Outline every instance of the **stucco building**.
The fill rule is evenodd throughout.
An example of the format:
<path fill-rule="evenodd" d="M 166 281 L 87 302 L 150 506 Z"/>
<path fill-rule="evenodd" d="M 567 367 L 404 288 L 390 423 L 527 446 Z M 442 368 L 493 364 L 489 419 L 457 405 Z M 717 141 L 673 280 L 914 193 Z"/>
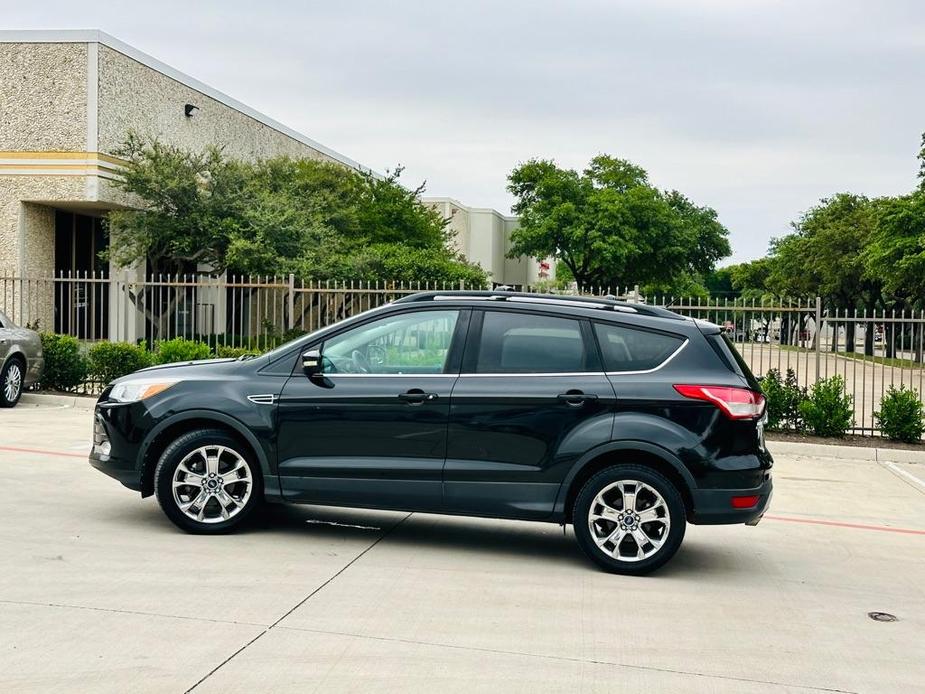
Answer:
<path fill-rule="evenodd" d="M 518 217 L 505 215 L 493 209 L 469 207 L 449 197 L 427 197 L 422 201 L 436 209 L 450 221 L 449 227 L 454 233 L 454 242 L 458 251 L 490 273 L 494 283 L 512 286 L 532 285 L 554 277 L 554 266 L 551 261 L 539 262 L 531 258 L 507 258 L 511 245 L 511 232 L 517 227 Z"/>
<path fill-rule="evenodd" d="M 101 31 L 0 31 L 0 275 L 34 278 L 98 272 L 111 274 L 98 257 L 107 242 L 102 221 L 108 211 L 134 203 L 112 183 L 119 175 L 120 161 L 116 154 L 130 131 L 194 151 L 219 144 L 230 157 L 256 159 L 280 155 L 327 160 L 357 169 L 362 165 Z M 450 200 L 435 201 L 452 219 L 461 252 L 490 271 L 498 284 L 522 284 L 536 278 L 536 263 L 505 260 L 506 240 L 516 220 L 490 210 L 470 209 Z M 58 325 L 82 305 L 101 322 L 112 312 L 108 306 L 88 306 L 92 302 L 123 301 L 117 296 L 78 296 L 56 291 L 57 296 L 41 298 L 44 327 L 53 319 Z M 135 268 L 135 276 L 143 276 L 144 268 Z"/>

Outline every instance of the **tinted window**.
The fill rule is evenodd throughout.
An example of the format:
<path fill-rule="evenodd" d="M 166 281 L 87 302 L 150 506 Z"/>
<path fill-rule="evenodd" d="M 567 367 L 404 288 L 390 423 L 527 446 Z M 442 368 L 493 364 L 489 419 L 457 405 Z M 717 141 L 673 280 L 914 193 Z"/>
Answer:
<path fill-rule="evenodd" d="M 605 370 L 609 372 L 642 371 L 653 369 L 660 365 L 680 347 L 684 340 L 679 336 L 634 329 L 619 325 L 596 323 L 595 329 L 603 356 Z"/>
<path fill-rule="evenodd" d="M 395 315 L 365 324 L 329 339 L 323 344 L 324 372 L 329 373 L 410 374 L 419 373 L 443 373 L 459 313 L 454 310 L 441 311 L 421 311 L 400 315 Z"/>
<path fill-rule="evenodd" d="M 580 372 L 586 370 L 586 351 L 578 321 L 547 316 L 502 312 L 485 312 L 476 367 L 476 373 L 547 373 Z"/>

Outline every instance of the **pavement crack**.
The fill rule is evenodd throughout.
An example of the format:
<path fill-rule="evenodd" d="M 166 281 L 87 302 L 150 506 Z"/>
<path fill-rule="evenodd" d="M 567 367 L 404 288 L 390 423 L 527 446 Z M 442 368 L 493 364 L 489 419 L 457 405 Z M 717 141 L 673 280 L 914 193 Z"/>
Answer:
<path fill-rule="evenodd" d="M 421 640 L 314 629 L 301 627 L 281 626 L 281 630 L 297 631 L 334 636 L 341 636 L 414 645 L 428 646 L 466 651 L 526 657 L 531 658 L 608 666 L 645 671 L 755 684 L 763 684 L 791 688 L 797 687 L 806 690 L 839 694 L 859 694 L 852 690 L 816 686 L 728 675 L 707 673 L 671 668 L 624 663 L 591 658 L 581 658 L 549 654 L 533 653 L 521 651 L 435 642 Z"/>
<path fill-rule="evenodd" d="M 32 606 L 94 611 L 118 614 L 158 617 L 163 618 L 215 623 L 262 627 L 267 626 L 259 623 L 199 617 L 152 612 L 70 604 L 32 601 L 23 601 L 0 599 L 0 604 Z"/>
<path fill-rule="evenodd" d="M 275 628 L 284 620 L 341 575 L 362 557 L 376 546 L 403 523 L 414 514 L 408 513 L 382 533 L 378 538 L 320 585 L 312 591 L 276 620 L 268 626 L 261 632 L 238 649 L 194 684 L 186 690 L 184 694 L 189 694 L 236 657 L 261 638 Z"/>

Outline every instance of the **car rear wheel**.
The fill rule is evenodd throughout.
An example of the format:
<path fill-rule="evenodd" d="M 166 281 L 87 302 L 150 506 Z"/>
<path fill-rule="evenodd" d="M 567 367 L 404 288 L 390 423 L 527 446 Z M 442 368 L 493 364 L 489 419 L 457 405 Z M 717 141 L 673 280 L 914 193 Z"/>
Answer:
<path fill-rule="evenodd" d="M 25 371 L 21 361 L 18 357 L 12 357 L 7 362 L 0 374 L 0 407 L 10 408 L 16 405 L 21 396 Z"/>
<path fill-rule="evenodd" d="M 243 523 L 262 499 L 262 478 L 258 467 L 249 451 L 236 438 L 221 430 L 198 430 L 181 436 L 166 448 L 157 465 L 155 472 L 155 494 L 163 510 L 170 520 L 187 532 L 205 534 L 216 534 L 230 531 Z"/>
<path fill-rule="evenodd" d="M 686 517 L 683 501 L 677 488 L 666 478 L 656 471 L 640 465 L 620 464 L 600 471 L 587 481 L 577 496 L 573 510 L 573 525 L 578 543 L 589 557 L 606 570 L 614 573 L 639 575 L 648 573 L 664 565 L 678 551 L 685 533 Z"/>

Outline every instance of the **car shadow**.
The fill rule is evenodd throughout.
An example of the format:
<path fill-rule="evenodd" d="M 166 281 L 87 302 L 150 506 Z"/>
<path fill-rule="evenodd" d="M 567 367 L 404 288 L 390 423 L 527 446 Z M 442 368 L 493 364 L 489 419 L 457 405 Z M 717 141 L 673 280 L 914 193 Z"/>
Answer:
<path fill-rule="evenodd" d="M 410 549 L 442 550 L 511 559 L 525 558 L 593 569 L 593 565 L 576 543 L 572 528 L 549 523 L 486 519 L 415 513 L 388 534 L 387 541 L 390 546 L 404 546 Z M 306 532 L 341 534 L 345 531 L 370 536 L 378 536 L 392 528 L 406 513 L 359 510 L 342 508 L 292 505 L 271 507 L 251 529 L 256 532 L 289 533 L 305 536 Z M 668 578 L 689 576 L 749 574 L 754 569 L 745 558 L 719 544 L 708 544 L 699 539 L 686 541 L 672 560 L 650 576 Z"/>
<path fill-rule="evenodd" d="M 594 570 L 594 566 L 577 545 L 571 528 L 549 523 L 498 520 L 429 514 L 331 507 L 270 504 L 235 534 L 256 534 L 289 535 L 295 538 L 363 538 L 373 542 L 387 532 L 387 545 L 405 547 L 410 550 L 447 551 L 504 560 L 538 560 L 542 562 Z M 695 541 L 686 541 L 672 560 L 648 577 L 665 579 L 695 576 L 749 574 L 753 569 L 745 558 L 721 545 L 708 544 L 699 538 Z M 144 526 L 156 532 L 155 525 L 166 531 L 178 531 L 154 503 L 122 505 L 116 520 L 110 510 L 109 519 Z"/>

